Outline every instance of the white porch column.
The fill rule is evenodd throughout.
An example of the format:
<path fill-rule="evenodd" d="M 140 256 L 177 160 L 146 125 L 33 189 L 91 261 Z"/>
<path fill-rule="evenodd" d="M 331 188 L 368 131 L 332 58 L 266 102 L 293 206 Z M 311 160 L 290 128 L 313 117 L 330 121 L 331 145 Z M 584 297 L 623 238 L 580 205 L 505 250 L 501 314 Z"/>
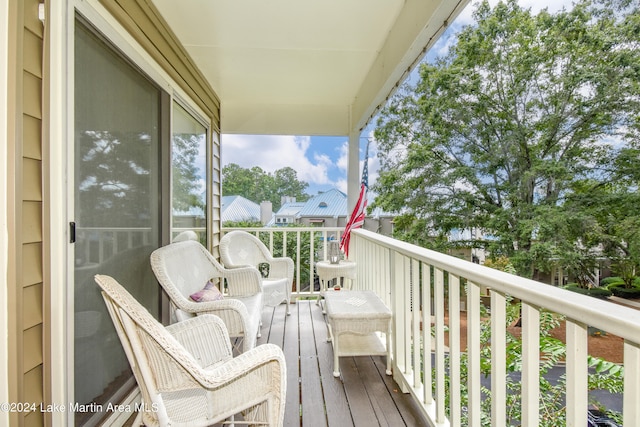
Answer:
<path fill-rule="evenodd" d="M 360 133 L 358 130 L 350 131 L 349 138 L 348 165 L 347 174 L 347 191 L 348 211 L 348 215 L 350 215 L 354 208 L 358 198 L 360 189 L 359 145 L 360 141 Z"/>

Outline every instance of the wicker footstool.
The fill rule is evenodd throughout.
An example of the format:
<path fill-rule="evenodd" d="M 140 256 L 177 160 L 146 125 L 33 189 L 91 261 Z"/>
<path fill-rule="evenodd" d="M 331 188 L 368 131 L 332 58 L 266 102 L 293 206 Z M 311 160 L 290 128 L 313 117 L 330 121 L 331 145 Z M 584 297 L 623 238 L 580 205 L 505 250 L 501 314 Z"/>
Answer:
<path fill-rule="evenodd" d="M 352 291 L 348 292 L 326 292 L 325 298 L 329 336 L 333 344 L 334 358 L 334 377 L 340 377 L 339 358 L 340 356 L 387 355 L 387 375 L 391 375 L 391 359 L 390 355 L 391 345 L 391 323 L 392 313 L 375 293 L 371 291 Z M 375 332 L 379 331 L 386 333 L 386 347 Z"/>

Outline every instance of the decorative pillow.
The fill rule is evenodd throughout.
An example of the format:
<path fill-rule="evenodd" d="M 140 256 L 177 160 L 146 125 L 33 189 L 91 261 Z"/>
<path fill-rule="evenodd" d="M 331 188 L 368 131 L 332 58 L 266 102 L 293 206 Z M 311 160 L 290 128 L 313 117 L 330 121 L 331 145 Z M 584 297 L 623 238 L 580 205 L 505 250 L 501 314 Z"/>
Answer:
<path fill-rule="evenodd" d="M 223 299 L 223 295 L 214 283 L 210 279 L 203 289 L 189 296 L 194 302 L 204 302 L 221 300 Z"/>

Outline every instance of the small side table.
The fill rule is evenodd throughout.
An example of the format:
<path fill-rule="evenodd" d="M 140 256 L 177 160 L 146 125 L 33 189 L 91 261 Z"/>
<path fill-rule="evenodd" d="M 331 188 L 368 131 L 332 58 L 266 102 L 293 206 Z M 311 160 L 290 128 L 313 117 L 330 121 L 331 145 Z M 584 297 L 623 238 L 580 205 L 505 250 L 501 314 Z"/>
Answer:
<path fill-rule="evenodd" d="M 321 298 L 328 289 L 328 283 L 333 280 L 342 278 L 346 280 L 349 279 L 349 284 L 348 289 L 352 288 L 353 281 L 356 279 L 356 264 L 354 261 L 342 260 L 337 264 L 333 264 L 328 261 L 320 261 L 316 263 L 316 271 L 318 275 L 320 284 L 320 294 L 318 297 L 316 304 L 318 305 Z"/>
<path fill-rule="evenodd" d="M 332 342 L 334 354 L 334 377 L 340 377 L 339 356 L 385 355 L 387 359 L 386 375 L 391 375 L 391 327 L 392 313 L 375 293 L 371 291 L 352 291 L 347 293 L 337 292 L 330 292 L 326 293 L 327 321 L 329 329 L 329 338 Z M 377 331 L 385 333 L 387 343 L 382 343 L 376 333 Z"/>

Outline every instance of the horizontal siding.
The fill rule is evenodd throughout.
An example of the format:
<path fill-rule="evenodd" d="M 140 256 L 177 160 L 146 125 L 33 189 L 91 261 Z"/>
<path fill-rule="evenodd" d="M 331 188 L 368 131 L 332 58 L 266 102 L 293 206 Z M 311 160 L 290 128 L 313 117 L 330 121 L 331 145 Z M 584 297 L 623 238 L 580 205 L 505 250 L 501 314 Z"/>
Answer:
<path fill-rule="evenodd" d="M 22 224 L 22 229 L 23 243 L 36 243 L 42 241 L 42 202 L 27 201 L 23 201 Z"/>
<path fill-rule="evenodd" d="M 41 324 L 43 321 L 43 285 L 39 282 L 38 284 L 29 286 L 23 288 L 23 324 L 26 329 Z"/>
<path fill-rule="evenodd" d="M 43 41 L 40 35 L 35 34 L 31 31 L 25 28 L 24 35 L 24 56 L 23 58 L 24 70 L 37 77 L 42 78 L 42 53 Z"/>
<path fill-rule="evenodd" d="M 40 160 L 28 158 L 23 158 L 23 200 L 42 202 L 42 165 Z"/>
<path fill-rule="evenodd" d="M 18 307 L 16 309 L 17 325 L 21 335 L 17 349 L 20 377 L 19 395 L 15 401 L 41 404 L 44 400 L 45 381 L 43 361 L 45 357 L 44 347 L 43 288 L 43 198 L 42 130 L 43 92 L 43 40 L 44 28 L 38 17 L 39 0 L 23 0 L 22 4 L 21 53 L 22 80 L 21 119 L 19 131 L 21 138 L 18 152 L 23 155 L 18 168 L 21 172 L 19 191 L 16 198 L 22 202 L 16 209 L 21 218 L 21 229 L 17 238 L 23 248 L 20 257 L 21 270 L 16 285 Z M 23 426 L 44 426 L 44 414 L 39 411 L 20 414 Z"/>
<path fill-rule="evenodd" d="M 29 159 L 42 160 L 42 149 L 41 140 L 42 132 L 41 128 L 42 124 L 41 120 L 37 118 L 29 116 L 23 116 L 23 135 L 22 139 L 23 147 L 23 157 Z"/>
<path fill-rule="evenodd" d="M 40 366 L 43 361 L 43 327 L 42 322 L 32 327 L 25 329 L 23 337 L 23 343 L 24 361 L 23 368 L 26 373 Z"/>
<path fill-rule="evenodd" d="M 23 114 L 40 119 L 42 118 L 42 79 L 28 72 L 24 72 L 23 79 Z"/>
<path fill-rule="evenodd" d="M 24 393 L 23 402 L 40 404 L 43 400 L 43 389 L 42 385 L 44 380 L 42 365 L 38 365 L 38 366 L 30 370 L 24 374 Z"/>
<path fill-rule="evenodd" d="M 42 242 L 36 242 L 29 244 L 24 244 L 22 248 L 23 271 L 22 272 L 22 286 L 27 286 L 42 283 L 43 279 Z"/>

